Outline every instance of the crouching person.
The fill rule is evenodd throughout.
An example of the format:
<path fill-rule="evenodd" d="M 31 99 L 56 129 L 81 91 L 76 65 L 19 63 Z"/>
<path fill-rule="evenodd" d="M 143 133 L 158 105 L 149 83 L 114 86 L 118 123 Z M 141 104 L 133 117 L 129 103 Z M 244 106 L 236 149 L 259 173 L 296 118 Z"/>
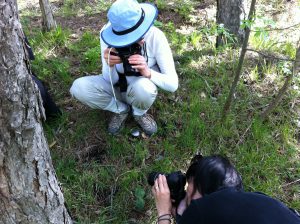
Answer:
<path fill-rule="evenodd" d="M 164 33 L 152 25 L 157 16 L 157 10 L 155 6 L 151 4 L 143 3 L 139 4 L 136 0 L 117 0 L 110 8 L 107 15 L 109 22 L 104 26 L 100 32 L 100 36 L 102 63 L 102 75 L 90 76 L 83 77 L 75 80 L 70 90 L 71 94 L 78 100 L 92 108 L 111 111 L 113 115 L 108 127 L 108 132 L 112 134 L 117 134 L 121 129 L 129 114 L 132 113 L 135 120 L 140 126 L 146 134 L 151 135 L 157 131 L 157 125 L 154 119 L 147 112 L 155 100 L 157 95 L 157 87 L 173 93 L 178 87 L 178 77 L 175 68 L 171 50 Z"/>

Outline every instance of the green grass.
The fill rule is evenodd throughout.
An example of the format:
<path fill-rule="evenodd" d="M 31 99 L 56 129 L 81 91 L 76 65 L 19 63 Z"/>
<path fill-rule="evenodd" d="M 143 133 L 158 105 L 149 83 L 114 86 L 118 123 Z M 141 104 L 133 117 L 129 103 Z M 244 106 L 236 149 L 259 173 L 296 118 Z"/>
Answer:
<path fill-rule="evenodd" d="M 219 154 L 226 156 L 235 164 L 243 178 L 245 189 L 251 191 L 260 191 L 285 202 L 290 206 L 300 210 L 299 185 L 291 183 L 300 178 L 299 147 L 299 130 L 295 124 L 297 115 L 290 105 L 300 96 L 297 90 L 289 91 L 283 100 L 266 121 L 260 120 L 259 115 L 281 86 L 290 64 L 278 63 L 257 58 L 250 58 L 246 60 L 243 73 L 232 108 L 226 119 L 221 120 L 221 114 L 234 74 L 234 70 L 239 53 L 239 49 L 231 49 L 229 45 L 220 50 L 214 49 L 214 41 L 217 27 L 211 22 L 205 29 L 196 27 L 194 32 L 189 35 L 184 35 L 176 31 L 178 24 L 155 22 L 166 33 L 173 49 L 180 81 L 180 88 L 173 94 L 161 91 L 151 110 L 158 123 L 158 133 L 151 138 L 132 138 L 129 131 L 136 125 L 130 121 L 119 137 L 114 137 L 107 134 L 108 113 L 89 109 L 70 97 L 69 90 L 72 81 L 87 73 L 101 73 L 100 49 L 98 35 L 98 31 L 85 31 L 77 38 L 71 38 L 72 30 L 57 29 L 46 34 L 30 27 L 30 16 L 25 13 L 24 26 L 37 58 L 31 63 L 35 73 L 48 84 L 51 93 L 64 112 L 62 117 L 50 120 L 45 123 L 44 128 L 51 150 L 54 165 L 61 184 L 68 208 L 77 223 L 153 223 L 156 215 L 154 202 L 147 184 L 147 174 L 152 171 L 168 172 L 186 169 L 193 154 L 199 151 L 204 155 Z M 270 51 L 286 55 L 293 58 L 295 54 L 295 46 L 289 42 L 275 45 L 273 39 L 263 39 L 259 36 L 251 36 L 251 47 L 259 50 L 270 45 Z M 84 14 L 88 13 L 88 1 L 69 0 L 59 10 L 60 15 L 69 16 L 68 12 L 64 12 L 67 6 Z M 159 8 L 166 11 L 167 1 L 157 1 Z M 175 8 L 185 14 L 184 10 L 192 10 L 179 7 L 185 1 L 181 1 Z M 295 85 L 299 85 L 299 77 L 294 80 Z M 185 8 L 191 7 L 186 3 Z"/>

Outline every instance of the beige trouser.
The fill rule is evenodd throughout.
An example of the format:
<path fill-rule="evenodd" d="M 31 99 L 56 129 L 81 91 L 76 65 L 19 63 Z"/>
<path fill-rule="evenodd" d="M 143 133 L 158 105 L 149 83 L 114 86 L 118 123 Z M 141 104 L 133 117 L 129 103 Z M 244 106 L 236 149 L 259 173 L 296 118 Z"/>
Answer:
<path fill-rule="evenodd" d="M 92 108 L 106 110 L 116 113 L 120 113 L 126 111 L 129 107 L 126 105 L 131 105 L 133 110 L 133 114 L 139 116 L 145 114 L 154 102 L 157 95 L 157 88 L 155 84 L 147 78 L 141 77 L 130 77 L 130 81 L 128 78 L 128 85 L 127 92 L 121 93 L 118 87 L 114 87 L 116 98 L 115 100 L 112 89 L 111 83 L 105 80 L 102 75 L 95 75 L 91 76 L 87 76 L 79 78 L 74 81 L 70 90 L 71 95 L 77 99 L 84 104 Z"/>

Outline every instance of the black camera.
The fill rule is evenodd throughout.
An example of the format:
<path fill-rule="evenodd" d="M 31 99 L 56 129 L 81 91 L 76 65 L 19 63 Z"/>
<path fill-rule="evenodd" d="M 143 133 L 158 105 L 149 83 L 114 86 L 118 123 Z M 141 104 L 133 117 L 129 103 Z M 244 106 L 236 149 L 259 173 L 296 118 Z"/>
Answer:
<path fill-rule="evenodd" d="M 137 54 L 141 55 L 141 51 L 142 49 L 140 45 L 141 44 L 135 43 L 129 46 L 117 48 L 116 49 L 118 53 L 118 55 L 121 59 L 123 63 L 124 71 L 125 75 L 128 76 L 138 76 L 142 75 L 140 73 L 135 70 L 137 69 L 132 68 L 131 64 L 129 64 L 128 59 L 131 55 Z"/>
<path fill-rule="evenodd" d="M 186 195 L 185 189 L 186 181 L 186 176 L 181 171 L 177 171 L 175 172 L 174 172 L 167 174 L 157 172 L 153 172 L 148 175 L 148 183 L 151 187 L 152 186 L 154 185 L 154 181 L 157 179 L 159 174 L 167 176 L 166 177 L 168 186 L 170 190 L 171 199 L 175 200 L 174 205 L 177 206 L 180 202 Z"/>

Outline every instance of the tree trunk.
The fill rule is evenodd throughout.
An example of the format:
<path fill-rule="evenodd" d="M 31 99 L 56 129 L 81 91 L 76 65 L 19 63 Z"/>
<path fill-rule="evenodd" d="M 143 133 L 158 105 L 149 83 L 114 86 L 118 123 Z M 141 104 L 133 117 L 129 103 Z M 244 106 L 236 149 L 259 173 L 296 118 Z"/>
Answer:
<path fill-rule="evenodd" d="M 39 0 L 40 8 L 42 12 L 43 23 L 43 27 L 46 31 L 50 31 L 51 29 L 55 29 L 57 26 L 52 13 L 51 6 L 48 0 Z"/>
<path fill-rule="evenodd" d="M 238 38 L 237 39 L 239 44 L 243 42 L 245 36 L 244 32 L 241 28 L 240 30 L 241 20 L 246 18 L 245 7 L 246 9 L 246 0 L 217 0 L 217 14 L 216 18 L 217 20 L 217 24 L 223 24 L 225 29 L 231 34 Z M 225 33 L 222 33 L 218 35 L 216 45 L 218 47 L 223 45 L 227 42 L 232 42 L 223 34 Z"/>
<path fill-rule="evenodd" d="M 262 112 L 261 117 L 262 119 L 266 119 L 267 117 L 270 113 L 279 103 L 288 89 L 292 81 L 293 77 L 297 75 L 300 71 L 300 41 L 299 39 L 298 46 L 296 53 L 296 58 L 293 67 L 292 75 L 291 73 L 289 76 L 287 76 L 284 84 L 280 90 L 279 90 L 278 94 L 272 101 L 266 109 Z"/>
<path fill-rule="evenodd" d="M 24 35 L 18 18 L 16 0 L 0 0 L 0 112 L 0 223 L 8 224 L 13 223 L 31 224 L 34 223 L 56 223 L 73 223 L 65 207 L 63 195 L 59 186 L 52 163 L 48 146 L 42 130 L 41 117 L 44 112 L 40 111 L 41 105 L 41 98 L 38 89 L 29 74 L 28 61 L 24 48 Z"/>

